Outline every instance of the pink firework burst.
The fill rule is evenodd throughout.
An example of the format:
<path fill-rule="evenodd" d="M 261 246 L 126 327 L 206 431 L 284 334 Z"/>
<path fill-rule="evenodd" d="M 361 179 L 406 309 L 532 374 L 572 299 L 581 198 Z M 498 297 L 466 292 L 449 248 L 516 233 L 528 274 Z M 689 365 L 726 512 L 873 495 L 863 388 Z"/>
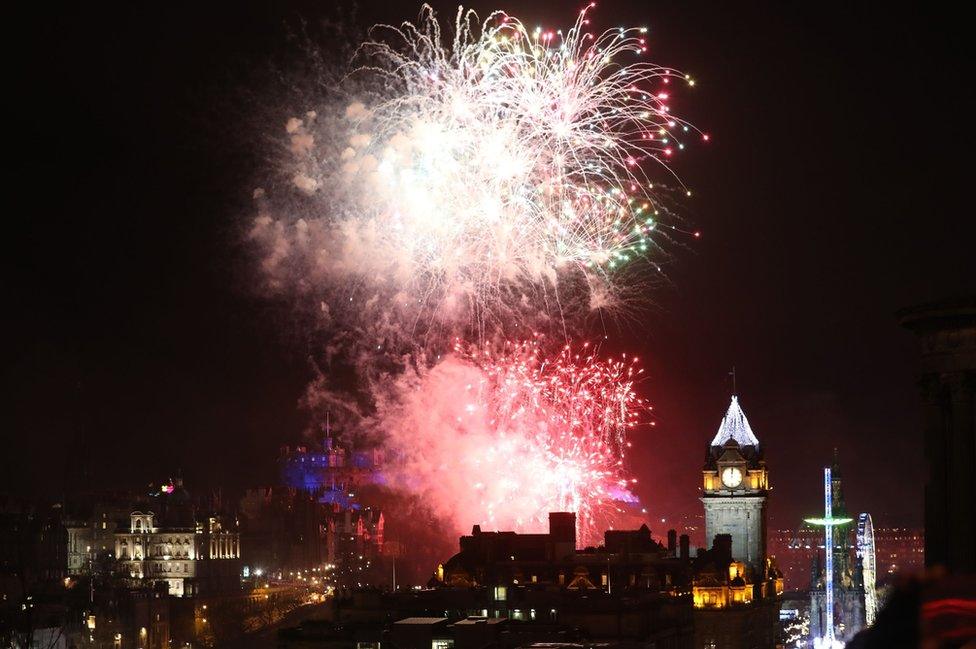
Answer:
<path fill-rule="evenodd" d="M 598 522 L 613 521 L 613 511 L 620 501 L 633 500 L 628 488 L 635 480 L 627 477 L 624 463 L 629 433 L 641 423 L 641 417 L 649 410 L 646 403 L 634 390 L 634 382 L 643 372 L 636 357 L 624 355 L 611 359 L 602 359 L 588 342 L 579 346 L 565 345 L 554 358 L 545 358 L 536 339 L 528 342 L 506 342 L 497 353 L 487 346 L 468 352 L 460 341 L 455 346 L 455 354 L 480 369 L 480 382 L 464 387 L 469 394 L 461 415 L 489 433 L 492 442 L 466 460 L 466 473 L 472 478 L 471 488 L 480 496 L 480 509 L 486 524 L 508 522 L 515 530 L 540 527 L 550 511 L 576 511 L 580 538 L 588 539 L 598 532 Z"/>

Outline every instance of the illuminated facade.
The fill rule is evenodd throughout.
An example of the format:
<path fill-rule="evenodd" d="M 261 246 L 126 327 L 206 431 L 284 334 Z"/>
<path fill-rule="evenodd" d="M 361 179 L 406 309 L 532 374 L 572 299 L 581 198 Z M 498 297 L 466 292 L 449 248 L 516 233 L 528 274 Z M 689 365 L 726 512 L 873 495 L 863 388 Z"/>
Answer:
<path fill-rule="evenodd" d="M 732 557 L 732 537 L 728 534 L 718 534 L 711 549 L 699 552 L 693 562 L 692 592 L 694 628 L 694 648 L 699 649 L 738 649 L 742 647 L 771 649 L 775 646 L 779 612 L 779 603 L 783 590 L 783 580 L 772 559 L 766 559 L 762 572 L 756 572 L 751 565 Z"/>
<path fill-rule="evenodd" d="M 131 513 L 129 531 L 115 533 L 115 553 L 118 574 L 135 583 L 166 583 L 169 594 L 180 597 L 196 594 L 197 577 L 210 576 L 216 571 L 201 568 L 202 564 L 216 561 L 229 563 L 220 572 L 236 576 L 238 572 L 236 567 L 240 562 L 240 540 L 237 531 L 225 530 L 219 518 L 210 518 L 189 528 L 174 527 L 164 528 L 157 527 L 154 512 L 135 512 Z"/>

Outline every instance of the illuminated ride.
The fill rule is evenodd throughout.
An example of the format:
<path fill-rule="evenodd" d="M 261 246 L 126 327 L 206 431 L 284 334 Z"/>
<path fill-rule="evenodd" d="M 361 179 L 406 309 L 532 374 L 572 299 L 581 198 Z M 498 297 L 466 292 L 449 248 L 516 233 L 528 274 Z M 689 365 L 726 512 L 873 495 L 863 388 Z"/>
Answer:
<path fill-rule="evenodd" d="M 857 529 L 856 554 L 861 561 L 861 567 L 863 579 L 865 612 L 865 621 L 867 626 L 873 625 L 877 609 L 876 588 L 876 560 L 872 518 L 869 513 L 861 513 L 858 518 Z"/>
<path fill-rule="evenodd" d="M 834 633 L 834 606 L 833 559 L 834 549 L 833 528 L 851 523 L 854 519 L 841 517 L 835 518 L 833 514 L 832 472 L 830 467 L 824 467 L 824 499 L 825 505 L 823 518 L 812 518 L 804 519 L 807 523 L 812 525 L 823 526 L 825 531 L 825 576 L 824 635 L 814 639 L 814 647 L 818 649 L 839 649 L 843 647 L 843 643 L 836 639 Z"/>

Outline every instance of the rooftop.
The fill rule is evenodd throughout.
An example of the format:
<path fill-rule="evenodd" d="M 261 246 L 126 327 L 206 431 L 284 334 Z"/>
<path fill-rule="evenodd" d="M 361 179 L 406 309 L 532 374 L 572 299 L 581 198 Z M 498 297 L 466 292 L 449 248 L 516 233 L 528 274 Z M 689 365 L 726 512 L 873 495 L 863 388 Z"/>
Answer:
<path fill-rule="evenodd" d="M 396 625 L 432 625 L 447 622 L 449 618 L 443 617 L 410 617 L 395 622 Z"/>

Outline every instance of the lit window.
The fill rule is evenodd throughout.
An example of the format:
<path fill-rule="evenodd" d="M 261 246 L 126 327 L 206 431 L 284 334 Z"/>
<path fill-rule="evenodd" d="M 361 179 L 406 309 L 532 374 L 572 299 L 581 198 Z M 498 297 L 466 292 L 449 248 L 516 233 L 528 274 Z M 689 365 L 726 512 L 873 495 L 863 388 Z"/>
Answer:
<path fill-rule="evenodd" d="M 507 598 L 507 586 L 494 586 L 494 599 L 497 601 L 505 601 Z"/>

